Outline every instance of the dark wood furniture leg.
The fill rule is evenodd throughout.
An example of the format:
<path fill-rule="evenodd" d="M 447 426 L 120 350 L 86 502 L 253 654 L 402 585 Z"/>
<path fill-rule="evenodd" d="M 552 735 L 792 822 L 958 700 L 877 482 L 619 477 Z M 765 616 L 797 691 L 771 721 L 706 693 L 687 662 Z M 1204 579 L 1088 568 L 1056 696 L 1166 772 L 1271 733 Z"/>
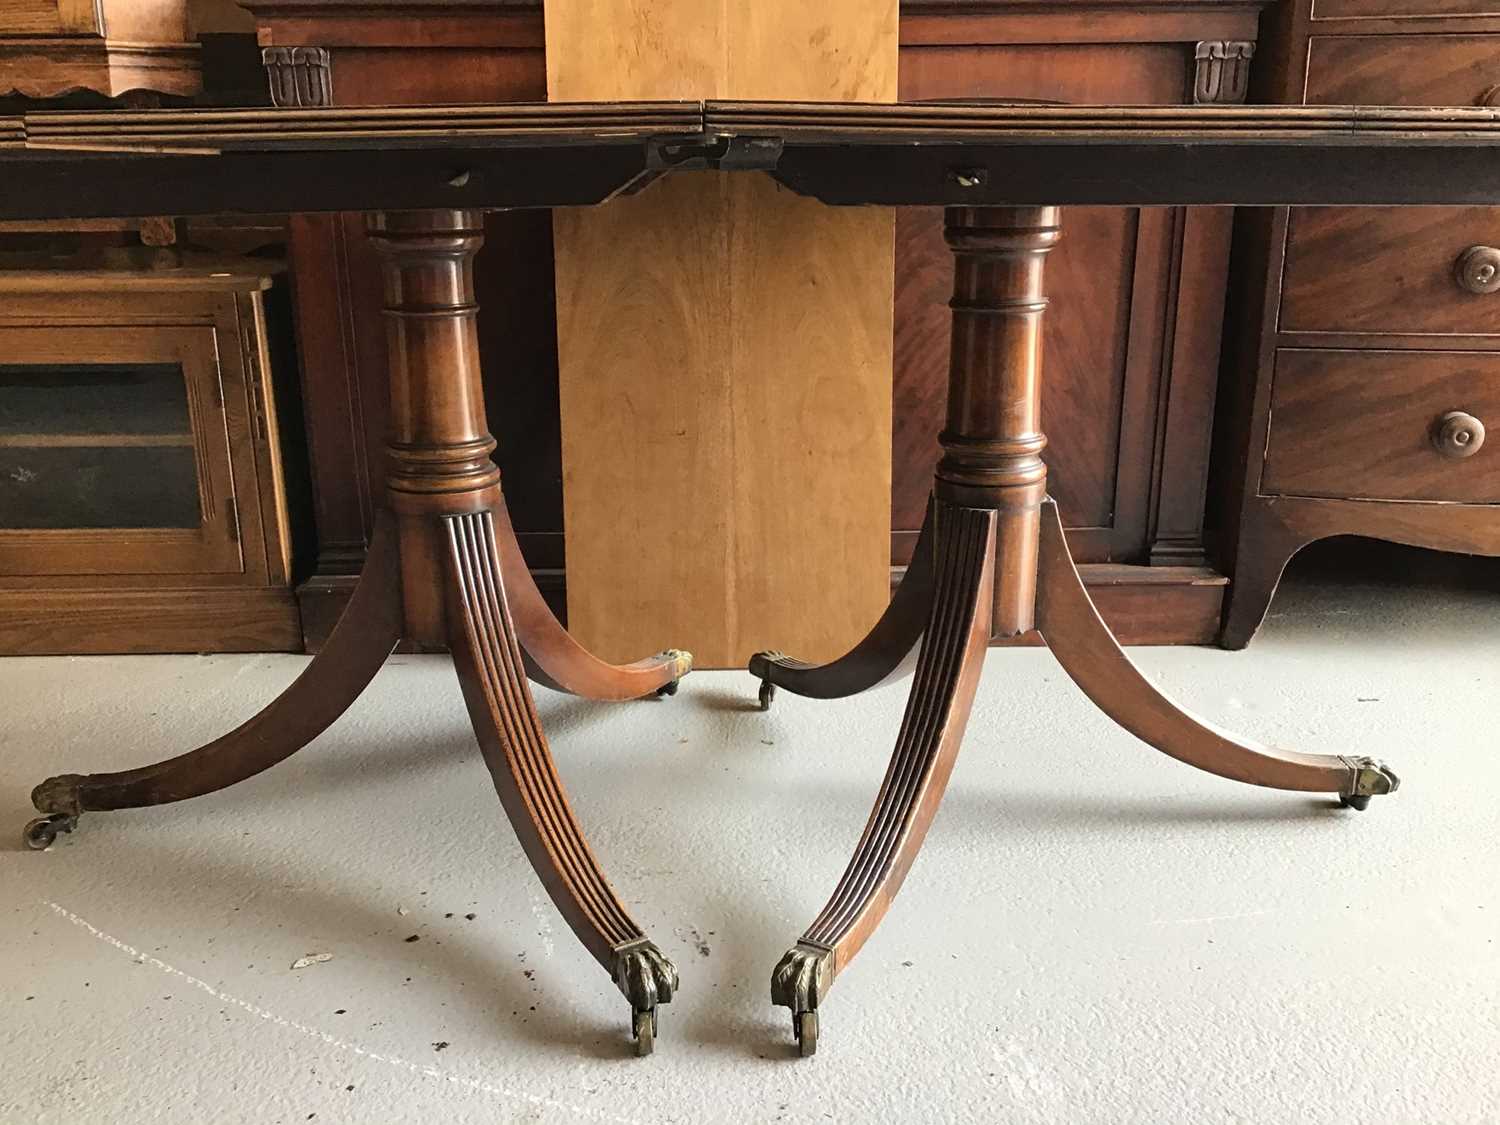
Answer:
<path fill-rule="evenodd" d="M 834 896 L 772 975 L 772 1002 L 790 1008 L 802 1055 L 816 1051 L 819 1009 L 835 979 L 873 933 L 919 851 L 952 769 L 989 640 L 1039 630 L 1064 667 L 1095 703 L 1134 734 L 1174 757 L 1222 776 L 1264 786 L 1338 794 L 1345 805 L 1363 809 L 1371 796 L 1395 790 L 1393 773 L 1369 759 L 1305 755 L 1269 750 L 1228 736 L 1174 706 L 1133 667 L 1099 617 L 1069 556 L 1055 504 L 1046 497 L 1045 438 L 1040 429 L 1041 322 L 1047 303 L 1042 286 L 1043 260 L 1060 235 L 1058 208 L 953 207 L 946 214 L 945 237 L 955 256 L 949 395 L 932 507 L 933 593 L 916 676 L 895 752 L 870 819 Z"/>
<path fill-rule="evenodd" d="M 1263 622 L 1285 569 L 1293 557 L 1312 540 L 1289 529 L 1271 512 L 1255 504 L 1246 513 L 1240 532 L 1242 539 L 1255 542 L 1255 549 L 1238 553 L 1224 611 L 1219 642 L 1226 649 L 1237 650 L 1245 648 Z"/>
<path fill-rule="evenodd" d="M 554 902 L 583 945 L 609 972 L 632 1006 L 637 1050 L 649 1054 L 654 1043 L 658 1004 L 669 1001 L 677 984 L 676 970 L 641 931 L 613 892 L 573 813 L 538 719 L 525 672 L 503 556 L 511 535 L 497 535 L 496 517 L 505 510 L 484 409 L 476 327 L 472 264 L 483 239 L 482 215 L 476 211 L 380 213 L 370 219 L 370 238 L 384 265 L 386 314 L 393 388 L 387 485 L 390 504 L 401 522 L 406 635 L 422 644 L 449 643 L 477 738 L 500 800 L 523 847 Z"/>
<path fill-rule="evenodd" d="M 1039 631 L 1059 663 L 1091 701 L 1125 729 L 1167 755 L 1218 776 L 1268 788 L 1337 794 L 1344 806 L 1364 809 L 1372 796 L 1390 793 L 1400 784 L 1391 770 L 1371 758 L 1307 754 L 1270 748 L 1235 737 L 1178 706 L 1155 687 L 1126 656 L 1096 610 L 1071 559 L 1056 504 L 1050 500 L 1043 507 L 1037 621 Z"/>
<path fill-rule="evenodd" d="M 522 555 L 503 503 L 492 512 L 499 563 L 510 597 L 510 606 L 528 678 L 551 689 L 601 701 L 623 701 L 655 695 L 675 696 L 680 679 L 692 669 L 692 653 L 674 649 L 625 665 L 610 665 L 591 654 L 570 635 L 545 601 Z"/>
<path fill-rule="evenodd" d="M 311 741 L 343 714 L 370 682 L 401 636 L 401 598 L 398 547 L 394 522 L 387 515 L 377 522 L 358 586 L 324 647 L 291 685 L 266 708 L 233 731 L 201 747 L 151 765 L 125 771 L 87 775 L 67 774 L 47 779 L 33 789 L 32 802 L 42 816 L 27 825 L 23 836 L 28 846 L 40 849 L 52 844 L 58 832 L 72 831 L 82 813 L 159 805 L 205 795 L 239 783 L 281 762 Z"/>
<path fill-rule="evenodd" d="M 390 362 L 391 412 L 386 483 L 389 511 L 381 514 L 362 580 L 333 636 L 301 677 L 271 706 L 231 735 L 181 757 L 127 773 L 50 778 L 32 796 L 43 818 L 27 827 L 27 842 L 40 847 L 72 827 L 81 811 L 158 804 L 212 792 L 266 769 L 308 742 L 346 710 L 401 638 L 426 646 L 449 645 L 485 762 L 519 840 L 565 920 L 630 1002 L 638 1054 L 653 1048 L 658 1004 L 668 1002 L 677 986 L 677 972 L 627 913 L 589 848 L 557 774 L 528 686 L 522 644 L 529 639 L 542 672 L 562 686 L 607 698 L 627 698 L 672 685 L 688 668 L 687 654 L 672 654 L 620 670 L 596 661 L 571 641 L 548 613 L 544 619 L 510 531 L 483 406 L 474 318 L 473 260 L 483 239 L 479 212 L 431 211 L 372 215 L 369 238 L 382 257 Z"/>
<path fill-rule="evenodd" d="M 1243 649 L 1260 625 L 1287 564 L 1303 547 L 1325 538 L 1343 535 L 1367 536 L 1394 543 L 1456 553 L 1500 557 L 1500 505 L 1367 500 L 1354 501 L 1304 497 L 1269 499 L 1255 496 L 1242 517 L 1240 540 L 1253 546 L 1239 549 L 1220 641 L 1223 648 Z"/>
<path fill-rule="evenodd" d="M 928 621 L 933 601 L 933 508 L 931 500 L 909 565 L 891 601 L 869 634 L 845 655 L 825 665 L 813 665 L 771 650 L 754 654 L 748 663 L 749 672 L 762 681 L 759 696 L 762 711 L 768 709 L 779 686 L 798 695 L 825 700 L 853 695 L 894 680 L 907 671 Z"/>

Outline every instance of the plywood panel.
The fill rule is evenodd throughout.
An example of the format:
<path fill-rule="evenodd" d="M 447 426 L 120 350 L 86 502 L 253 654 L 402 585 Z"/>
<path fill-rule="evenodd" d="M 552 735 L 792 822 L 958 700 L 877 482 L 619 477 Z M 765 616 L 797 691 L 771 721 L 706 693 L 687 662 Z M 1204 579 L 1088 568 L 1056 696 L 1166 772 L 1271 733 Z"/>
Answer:
<path fill-rule="evenodd" d="M 763 176 L 680 177 L 602 209 L 558 213 L 554 222 L 570 628 L 606 659 L 623 660 L 669 644 L 691 648 L 702 666 L 737 666 L 756 648 L 777 647 L 817 660 L 839 654 L 873 622 L 888 599 L 893 215 L 885 209 L 835 211 L 796 197 Z M 897 51 L 895 2 L 704 4 L 690 0 L 551 0 L 546 9 L 549 94 L 554 100 L 697 97 L 895 99 Z"/>

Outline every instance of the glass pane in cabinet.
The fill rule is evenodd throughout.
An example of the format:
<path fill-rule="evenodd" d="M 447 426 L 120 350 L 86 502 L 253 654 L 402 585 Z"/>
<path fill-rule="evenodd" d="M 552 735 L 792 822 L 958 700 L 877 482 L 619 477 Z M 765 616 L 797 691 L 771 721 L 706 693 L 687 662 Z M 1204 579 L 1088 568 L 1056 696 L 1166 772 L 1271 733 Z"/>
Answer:
<path fill-rule="evenodd" d="M 183 372 L 179 364 L 0 364 L 0 529 L 92 529 L 197 528 L 201 522 L 196 459 Z"/>

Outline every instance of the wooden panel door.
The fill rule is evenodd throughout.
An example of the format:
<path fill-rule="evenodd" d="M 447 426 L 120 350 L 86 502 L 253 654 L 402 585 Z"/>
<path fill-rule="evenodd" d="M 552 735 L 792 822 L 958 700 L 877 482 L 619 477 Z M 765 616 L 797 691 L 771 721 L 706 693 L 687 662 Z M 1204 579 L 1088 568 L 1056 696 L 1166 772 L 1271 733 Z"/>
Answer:
<path fill-rule="evenodd" d="M 1044 346 L 1043 425 L 1048 438 L 1049 489 L 1059 502 L 1079 562 L 1202 563 L 1202 497 L 1218 350 L 1219 321 L 1227 256 L 1228 216 L 1175 209 L 1079 208 L 1063 212 L 1063 238 L 1048 261 L 1049 306 Z M 1174 42 L 1041 44 L 1017 43 L 916 45 L 906 43 L 900 87 L 903 100 L 990 97 L 1088 103 L 1175 104 L 1192 98 L 1193 44 Z M 934 209 L 903 209 L 898 220 L 893 555 L 906 562 L 923 516 L 943 415 L 952 266 L 941 236 L 941 213 Z M 1168 449 L 1174 424 L 1165 407 L 1175 387 L 1184 416 L 1175 420 L 1179 449 Z M 1176 455 L 1179 465 L 1165 466 L 1163 456 Z M 1199 302 L 1184 310 L 1183 298 Z"/>

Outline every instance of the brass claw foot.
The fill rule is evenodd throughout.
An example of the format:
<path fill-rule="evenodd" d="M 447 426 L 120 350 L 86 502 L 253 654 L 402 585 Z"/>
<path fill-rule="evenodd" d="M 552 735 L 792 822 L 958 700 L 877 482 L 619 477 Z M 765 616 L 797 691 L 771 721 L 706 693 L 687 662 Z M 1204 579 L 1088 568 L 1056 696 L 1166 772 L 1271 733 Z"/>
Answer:
<path fill-rule="evenodd" d="M 43 814 L 64 814 L 76 818 L 83 812 L 80 802 L 82 784 L 88 779 L 83 775 L 65 774 L 46 779 L 32 789 L 31 798 L 34 807 Z"/>
<path fill-rule="evenodd" d="M 657 1027 L 657 1004 L 669 1002 L 679 983 L 677 970 L 652 942 L 642 939 L 620 947 L 616 950 L 613 978 L 622 993 L 631 1003 L 633 1010 L 632 1029 L 638 1056 L 652 1054 Z"/>
<path fill-rule="evenodd" d="M 781 960 L 772 974 L 771 991 L 773 1004 L 790 1008 L 792 1012 L 793 1028 L 801 1057 L 807 1057 L 816 1053 L 819 1027 L 817 1010 L 821 999 L 831 985 L 833 964 L 831 950 L 800 941 Z"/>
<path fill-rule="evenodd" d="M 31 795 L 33 806 L 43 815 L 30 821 L 23 830 L 23 841 L 29 849 L 44 850 L 55 842 L 58 833 L 73 831 L 82 813 L 80 796 L 82 783 L 86 780 L 83 775 L 65 774 L 47 779 L 34 788 Z"/>
<path fill-rule="evenodd" d="M 1348 790 L 1340 794 L 1340 805 L 1360 811 L 1367 809 L 1373 796 L 1394 793 L 1399 787 L 1399 777 L 1385 764 L 1369 757 L 1350 757 L 1344 759 L 1353 773 Z"/>
<path fill-rule="evenodd" d="M 59 832 L 72 832 L 77 823 L 78 816 L 59 813 L 56 813 L 30 820 L 23 831 L 23 841 L 27 847 L 33 850 L 44 850 L 54 843 Z"/>

